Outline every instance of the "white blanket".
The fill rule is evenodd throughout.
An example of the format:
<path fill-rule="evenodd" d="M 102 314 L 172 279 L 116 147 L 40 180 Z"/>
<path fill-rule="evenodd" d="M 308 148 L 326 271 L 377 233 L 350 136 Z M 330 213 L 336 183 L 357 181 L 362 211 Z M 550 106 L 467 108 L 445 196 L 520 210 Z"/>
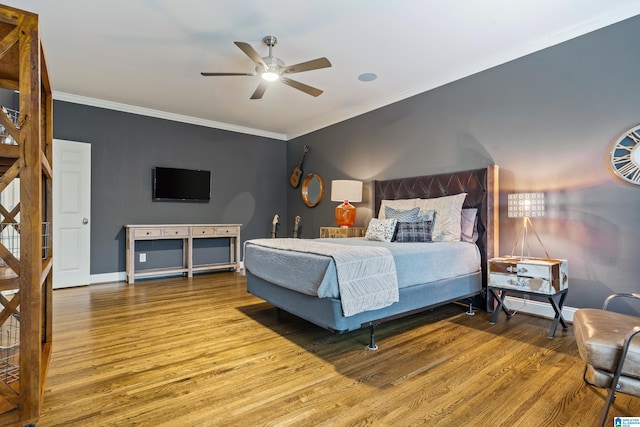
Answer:
<path fill-rule="evenodd" d="M 380 247 L 364 247 L 350 246 L 305 239 L 281 239 L 256 239 L 250 240 L 244 243 L 285 250 L 312 253 L 331 257 L 335 264 L 343 313 L 347 316 L 388 306 L 399 301 L 398 285 L 395 262 L 391 253 L 388 249 Z"/>

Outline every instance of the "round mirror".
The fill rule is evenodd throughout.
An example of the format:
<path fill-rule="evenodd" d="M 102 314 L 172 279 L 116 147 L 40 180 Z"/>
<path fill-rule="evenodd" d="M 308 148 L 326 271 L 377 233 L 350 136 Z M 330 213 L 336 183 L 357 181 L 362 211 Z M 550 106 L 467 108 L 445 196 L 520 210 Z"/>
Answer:
<path fill-rule="evenodd" d="M 322 179 L 319 175 L 311 173 L 306 176 L 303 181 L 301 188 L 302 198 L 306 206 L 310 207 L 314 207 L 319 204 L 323 197 L 324 193 L 324 184 Z"/>

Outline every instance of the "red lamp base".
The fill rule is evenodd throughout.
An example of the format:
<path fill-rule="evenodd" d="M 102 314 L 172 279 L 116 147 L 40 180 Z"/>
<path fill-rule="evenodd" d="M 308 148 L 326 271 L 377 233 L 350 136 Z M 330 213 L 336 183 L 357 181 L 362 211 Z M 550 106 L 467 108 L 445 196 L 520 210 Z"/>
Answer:
<path fill-rule="evenodd" d="M 356 216 L 356 208 L 347 201 L 345 199 L 345 202 L 335 208 L 335 213 L 336 223 L 341 227 L 350 227 L 354 224 Z"/>

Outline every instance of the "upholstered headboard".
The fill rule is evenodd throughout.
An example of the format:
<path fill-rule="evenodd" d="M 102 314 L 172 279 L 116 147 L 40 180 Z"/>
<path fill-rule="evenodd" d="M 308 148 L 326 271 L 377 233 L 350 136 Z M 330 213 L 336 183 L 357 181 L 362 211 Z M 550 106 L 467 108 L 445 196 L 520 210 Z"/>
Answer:
<path fill-rule="evenodd" d="M 467 192 L 463 208 L 478 208 L 478 238 L 477 243 L 482 257 L 483 273 L 483 287 L 487 282 L 487 260 L 497 255 L 498 241 L 498 168 L 495 164 L 486 168 L 433 175 L 375 181 L 372 182 L 374 205 L 373 215 L 377 217 L 382 200 L 421 198 L 434 198 Z"/>

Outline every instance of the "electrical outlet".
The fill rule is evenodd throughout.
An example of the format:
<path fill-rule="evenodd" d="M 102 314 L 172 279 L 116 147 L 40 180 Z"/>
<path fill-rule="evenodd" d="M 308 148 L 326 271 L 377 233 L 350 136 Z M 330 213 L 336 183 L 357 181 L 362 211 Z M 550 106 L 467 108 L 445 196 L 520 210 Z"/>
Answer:
<path fill-rule="evenodd" d="M 139 259 L 141 263 L 147 262 L 146 261 L 146 253 L 140 253 L 139 255 Z"/>

